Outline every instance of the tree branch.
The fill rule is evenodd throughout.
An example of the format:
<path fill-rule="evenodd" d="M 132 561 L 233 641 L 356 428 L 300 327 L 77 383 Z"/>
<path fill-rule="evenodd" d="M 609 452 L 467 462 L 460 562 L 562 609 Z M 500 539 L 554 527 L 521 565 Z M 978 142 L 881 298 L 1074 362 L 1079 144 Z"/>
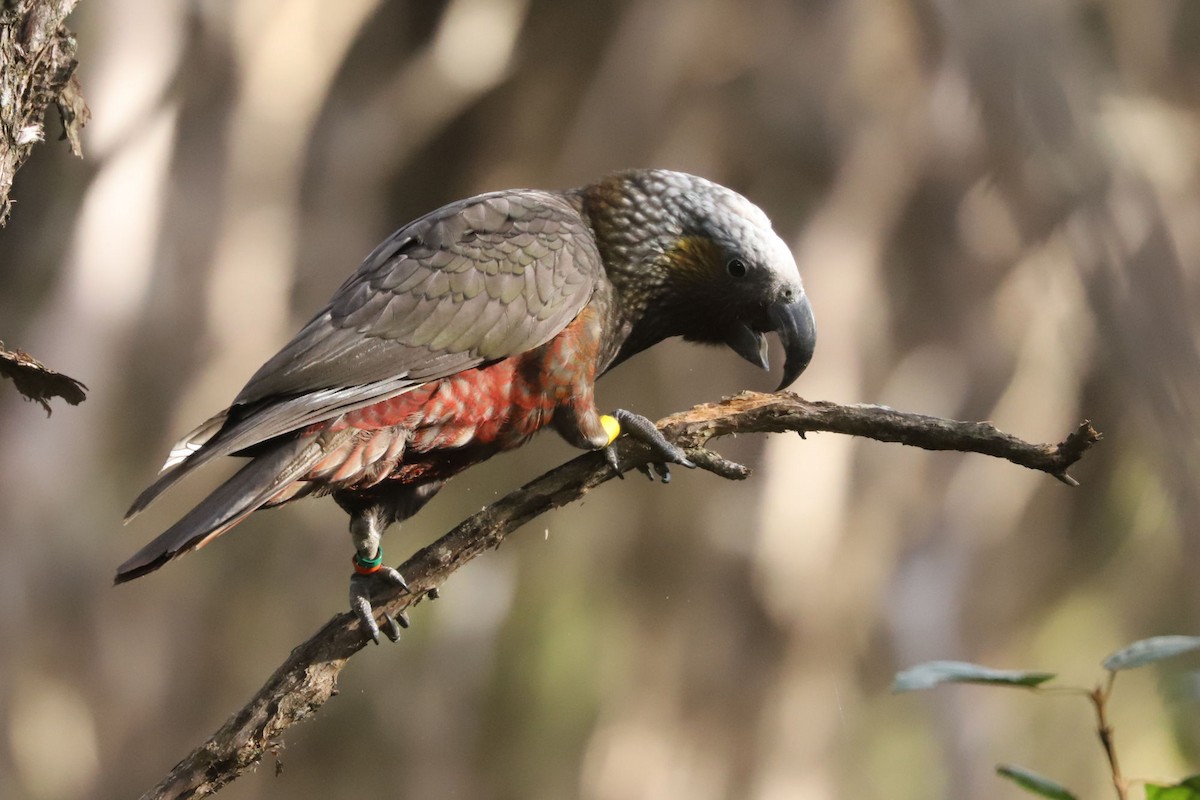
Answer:
<path fill-rule="evenodd" d="M 4 343 L 0 340 L 0 378 L 7 378 L 13 381 L 17 389 L 26 399 L 38 402 L 49 416 L 51 412 L 50 400 L 59 396 L 72 405 L 77 405 L 86 398 L 86 385 L 76 379 L 53 370 L 20 349 L 9 350 L 5 348 Z"/>
<path fill-rule="evenodd" d="M 738 433 L 835 432 L 930 449 L 979 453 L 1009 460 L 1015 464 L 1047 473 L 1071 485 L 1076 485 L 1066 472 L 1101 436 L 1087 421 L 1059 444 L 1031 444 L 1003 433 L 988 423 L 968 423 L 896 411 L 887 407 L 808 401 L 788 392 L 769 394 L 745 392 L 716 404 L 706 404 L 668 417 L 657 423 L 667 438 L 686 449 L 698 466 L 727 478 L 744 479 L 750 471 L 704 448 L 711 438 Z M 142 798 L 200 798 L 213 793 L 259 761 L 286 729 L 317 711 L 337 690 L 337 677 L 347 661 L 370 641 L 351 613 L 337 615 L 308 640 L 297 647 L 244 708 L 231 717 L 212 737 L 181 761 L 159 785 Z M 396 614 L 432 595 L 451 574 L 483 552 L 499 545 L 507 536 L 534 517 L 578 499 L 615 475 L 600 453 L 589 453 L 555 468 L 465 520 L 437 541 L 416 553 L 399 568 L 409 581 L 411 593 L 394 592 L 374 598 L 376 610 Z M 650 453 L 640 443 L 624 438 L 617 442 L 624 470 L 645 467 Z"/>

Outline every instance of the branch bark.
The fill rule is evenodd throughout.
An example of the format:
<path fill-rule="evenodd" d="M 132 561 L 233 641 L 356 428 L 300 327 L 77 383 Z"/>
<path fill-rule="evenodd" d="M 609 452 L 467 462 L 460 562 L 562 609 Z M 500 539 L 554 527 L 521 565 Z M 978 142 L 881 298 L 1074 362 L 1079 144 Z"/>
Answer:
<path fill-rule="evenodd" d="M 78 156 L 82 155 L 79 131 L 90 117 L 75 76 L 76 62 L 76 39 L 63 23 L 79 0 L 15 0 L 0 5 L 0 227 L 4 227 L 12 206 L 10 194 L 16 172 L 31 152 L 33 145 L 45 139 L 43 119 L 50 103 L 57 105 L 63 124 L 63 138 L 68 139 L 72 152 Z"/>
<path fill-rule="evenodd" d="M 699 467 L 731 479 L 747 478 L 751 471 L 705 448 L 712 438 L 736 433 L 835 432 L 924 448 L 986 454 L 1049 474 L 1070 485 L 1077 485 L 1066 472 L 1101 436 L 1087 421 L 1059 444 L 1031 444 L 1002 432 L 989 423 L 956 421 L 897 411 L 886 407 L 809 401 L 787 392 L 773 394 L 747 392 L 670 416 L 657 423 L 667 438 L 684 448 Z M 350 658 L 370 641 L 349 612 L 334 617 L 307 641 L 297 646 L 246 706 L 176 766 L 158 786 L 143 795 L 143 799 L 207 797 L 259 761 L 289 727 L 316 712 L 337 690 L 337 677 Z M 373 599 L 377 610 L 397 614 L 431 596 L 452 573 L 488 549 L 494 548 L 524 523 L 545 512 L 577 500 L 615 475 L 600 453 L 588 453 L 550 471 L 470 517 L 398 567 L 410 583 L 410 593 L 393 592 Z M 618 441 L 620 462 L 626 471 L 647 466 L 649 453 L 641 444 L 624 438 Z"/>

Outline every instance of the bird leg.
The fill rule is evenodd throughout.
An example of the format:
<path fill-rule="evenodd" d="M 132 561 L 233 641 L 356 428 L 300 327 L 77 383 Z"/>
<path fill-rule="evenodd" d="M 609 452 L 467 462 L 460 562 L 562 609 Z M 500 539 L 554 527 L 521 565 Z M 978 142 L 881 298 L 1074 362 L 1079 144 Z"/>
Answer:
<path fill-rule="evenodd" d="M 601 422 L 609 436 L 609 441 L 604 450 L 605 458 L 618 476 L 623 477 L 618 455 L 614 443 L 617 437 L 623 433 L 640 442 L 650 449 L 654 457 L 652 461 L 638 468 L 653 481 L 656 471 L 664 484 L 670 482 L 670 473 L 668 464 L 673 463 L 694 469 L 695 464 L 689 460 L 683 450 L 666 439 L 653 422 L 641 415 L 622 409 L 617 409 L 610 415 L 601 416 Z"/>
<path fill-rule="evenodd" d="M 376 621 L 370 599 L 372 585 L 398 586 L 407 590 L 407 583 L 398 571 L 382 563 L 383 556 L 381 538 L 384 526 L 382 509 L 376 507 L 370 507 L 351 516 L 350 530 L 356 551 L 353 561 L 355 571 L 350 580 L 349 596 L 351 608 L 374 642 L 378 645 L 381 630 Z M 401 627 L 408 627 L 408 617 L 402 613 L 396 618 L 385 612 L 383 616 L 385 624 L 383 632 L 391 641 L 398 641 Z"/>

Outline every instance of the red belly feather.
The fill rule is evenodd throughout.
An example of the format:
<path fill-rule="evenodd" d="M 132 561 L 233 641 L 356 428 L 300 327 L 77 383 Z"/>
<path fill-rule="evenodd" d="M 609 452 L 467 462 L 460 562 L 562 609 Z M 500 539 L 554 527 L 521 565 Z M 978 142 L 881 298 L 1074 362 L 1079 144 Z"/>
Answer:
<path fill-rule="evenodd" d="M 310 431 L 334 442 L 328 455 L 300 480 L 336 489 L 365 489 L 386 479 L 403 481 L 444 480 L 498 452 L 518 447 L 552 420 L 556 406 L 592 403 L 591 383 L 594 378 L 596 324 L 593 315 L 587 310 L 552 341 L 530 352 L 424 384 L 395 397 L 348 413 L 330 422 L 316 426 Z"/>
<path fill-rule="evenodd" d="M 372 430 L 387 428 L 402 428 L 410 434 L 409 451 L 425 452 L 435 449 L 461 447 L 471 443 L 498 444 L 500 450 L 519 445 L 547 422 L 555 404 L 554 393 L 542 391 L 530 381 L 541 370 L 529 370 L 519 356 L 423 385 L 403 394 L 347 414 L 336 426 Z"/>

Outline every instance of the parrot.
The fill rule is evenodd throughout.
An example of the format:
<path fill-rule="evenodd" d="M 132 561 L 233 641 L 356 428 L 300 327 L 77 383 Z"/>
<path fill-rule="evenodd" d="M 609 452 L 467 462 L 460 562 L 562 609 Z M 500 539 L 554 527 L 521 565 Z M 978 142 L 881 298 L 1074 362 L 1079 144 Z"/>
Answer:
<path fill-rule="evenodd" d="M 647 445 L 665 481 L 669 464 L 695 465 L 645 417 L 620 407 L 603 415 L 594 402 L 595 380 L 619 364 L 667 338 L 725 346 L 753 364 L 769 370 L 767 333 L 779 336 L 785 360 L 780 391 L 793 383 L 811 362 L 816 339 L 813 313 L 793 256 L 763 211 L 737 192 L 698 176 L 659 168 L 621 171 L 578 189 L 556 191 L 521 189 L 490 192 L 451 203 L 406 224 L 381 243 L 289 343 L 257 370 L 229 406 L 183 437 L 172 449 L 156 480 L 136 498 L 125 517 L 127 522 L 188 473 L 225 455 L 246 459 L 236 473 L 118 568 L 115 583 L 136 579 L 213 540 L 257 511 L 307 497 L 329 495 L 348 514 L 353 549 L 349 605 L 375 644 L 382 632 L 371 602 L 373 588 L 408 585 L 397 570 L 382 563 L 383 530 L 412 517 L 455 475 L 501 452 L 516 448 L 547 426 L 580 450 L 601 450 L 620 475 L 613 443 L 622 433 Z M 383 634 L 396 641 L 402 625 L 385 613 Z"/>

